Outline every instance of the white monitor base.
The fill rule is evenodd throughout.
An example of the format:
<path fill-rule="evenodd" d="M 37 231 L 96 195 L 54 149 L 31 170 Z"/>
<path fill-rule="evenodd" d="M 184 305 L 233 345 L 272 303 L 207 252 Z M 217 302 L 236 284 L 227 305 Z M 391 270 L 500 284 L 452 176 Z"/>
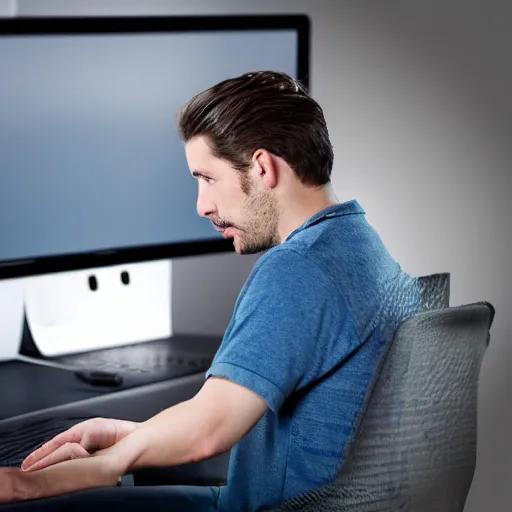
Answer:
<path fill-rule="evenodd" d="M 24 313 L 34 342 L 43 356 L 54 356 L 153 340 L 172 336 L 171 307 L 171 260 L 132 264 L 46 275 L 0 282 L 0 310 L 4 312 L 0 318 L 0 360 L 12 359 L 18 354 L 22 334 Z"/>

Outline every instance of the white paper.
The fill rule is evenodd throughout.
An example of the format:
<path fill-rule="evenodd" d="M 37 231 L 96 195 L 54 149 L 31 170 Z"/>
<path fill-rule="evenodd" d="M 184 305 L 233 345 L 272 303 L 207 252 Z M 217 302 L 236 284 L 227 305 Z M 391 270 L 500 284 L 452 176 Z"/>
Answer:
<path fill-rule="evenodd" d="M 18 353 L 22 337 L 24 313 L 23 308 L 23 279 L 0 280 L 0 361 L 14 359 Z"/>
<path fill-rule="evenodd" d="M 24 297 L 27 319 L 34 341 L 43 355 L 53 356 L 164 338 L 172 335 L 171 314 L 171 260 L 133 264 L 112 267 L 54 274 L 30 278 L 25 281 Z M 93 275 L 97 278 L 98 290 L 91 291 L 88 278 Z M 122 283 L 121 274 L 125 270 L 130 276 L 129 286 Z"/>

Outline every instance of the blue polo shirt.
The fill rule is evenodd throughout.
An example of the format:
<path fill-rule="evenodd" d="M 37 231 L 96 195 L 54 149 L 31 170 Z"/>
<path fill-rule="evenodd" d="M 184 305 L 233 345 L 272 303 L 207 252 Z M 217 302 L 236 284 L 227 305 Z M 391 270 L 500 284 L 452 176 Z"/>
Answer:
<path fill-rule="evenodd" d="M 224 511 L 254 511 L 279 505 L 285 500 L 332 481 L 346 458 L 347 449 L 354 438 L 383 354 L 402 320 L 417 310 L 420 300 L 414 278 L 405 273 L 385 248 L 379 236 L 366 220 L 362 207 L 355 199 L 320 211 L 288 236 L 284 242 L 268 251 L 258 260 L 240 293 L 222 343 L 206 376 L 222 377 L 246 387 L 260 395 L 269 406 L 265 416 L 231 451 L 227 486 L 221 488 L 218 509 Z"/>

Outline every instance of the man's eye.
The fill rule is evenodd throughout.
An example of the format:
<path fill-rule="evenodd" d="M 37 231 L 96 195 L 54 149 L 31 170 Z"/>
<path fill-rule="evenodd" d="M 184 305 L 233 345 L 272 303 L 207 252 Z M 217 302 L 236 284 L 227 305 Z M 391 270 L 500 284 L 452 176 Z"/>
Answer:
<path fill-rule="evenodd" d="M 205 176 L 203 176 L 203 180 L 207 183 L 210 183 L 212 180 L 212 178 Z"/>

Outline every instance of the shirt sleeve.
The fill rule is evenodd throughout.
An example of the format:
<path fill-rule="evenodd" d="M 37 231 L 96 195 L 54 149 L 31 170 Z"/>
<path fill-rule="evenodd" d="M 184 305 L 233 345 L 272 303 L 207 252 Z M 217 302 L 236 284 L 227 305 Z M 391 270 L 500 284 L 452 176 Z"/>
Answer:
<path fill-rule="evenodd" d="M 336 326 L 346 313 L 341 305 L 333 282 L 327 274 L 305 256 L 290 249 L 278 249 L 262 257 L 253 270 L 239 297 L 230 323 L 211 367 L 206 374 L 206 378 L 214 376 L 228 379 L 245 387 L 260 395 L 272 410 L 277 411 L 292 392 L 320 375 L 324 360 L 329 357 L 328 351 L 337 330 Z"/>

